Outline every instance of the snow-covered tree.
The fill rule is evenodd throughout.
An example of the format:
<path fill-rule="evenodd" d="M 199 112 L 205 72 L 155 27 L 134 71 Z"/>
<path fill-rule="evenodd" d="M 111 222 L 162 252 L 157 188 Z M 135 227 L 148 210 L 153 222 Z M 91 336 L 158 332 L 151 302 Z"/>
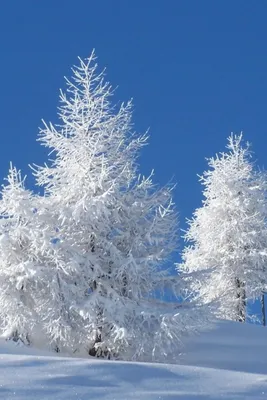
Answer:
<path fill-rule="evenodd" d="M 0 296 L 0 315 L 4 333 L 7 337 L 12 336 L 16 339 L 19 339 L 18 332 L 20 332 L 20 337 L 27 341 L 34 322 L 29 308 L 25 306 L 24 289 L 28 284 L 35 272 L 35 268 L 32 268 L 32 261 L 28 256 L 27 252 L 31 244 L 30 238 L 33 234 L 31 222 L 34 220 L 34 211 L 33 207 L 32 194 L 24 189 L 23 181 L 18 171 L 11 166 L 7 180 L 7 185 L 3 188 L 0 206 L 1 217 L 0 232 L 0 250 L 1 254 L 0 263 L 0 283 L 1 287 Z"/>
<path fill-rule="evenodd" d="M 1 315 L 2 330 L 6 336 L 12 334 L 34 342 L 34 331 L 39 330 L 53 348 L 112 358 L 148 360 L 165 360 L 167 355 L 177 359 L 176 348 L 180 346 L 181 336 L 204 324 L 198 307 L 181 307 L 163 302 L 164 292 L 168 290 L 178 297 L 183 289 L 183 279 L 170 275 L 167 262 L 177 246 L 177 217 L 173 203 L 171 187 L 157 188 L 152 181 L 152 177 L 139 177 L 137 159 L 140 151 L 147 141 L 147 136 L 137 136 L 132 129 L 132 107 L 130 102 L 117 107 L 111 104 L 112 90 L 109 84 L 105 82 L 103 73 L 98 74 L 94 53 L 88 58 L 73 69 L 73 78 L 67 81 L 67 92 L 60 94 L 61 104 L 59 110 L 60 125 L 44 124 L 38 140 L 51 150 L 52 158 L 46 166 L 33 168 L 38 185 L 44 188 L 45 196 L 33 195 L 25 190 L 20 179 L 9 178 L 9 186 L 3 190 L 2 210 L 3 232 L 0 236 L 0 245 L 5 242 L 12 248 L 14 242 L 19 247 L 14 254 L 7 249 L 2 260 L 2 276 L 8 275 L 5 292 L 1 294 L 0 302 L 7 304 Z M 18 323 L 12 323 L 16 310 L 16 297 L 24 311 L 17 316 Z M 23 227 L 23 239 L 16 240 L 12 235 L 17 235 Z M 8 300 L 12 296 L 13 313 L 9 313 Z M 17 197 L 23 199 L 21 204 L 16 202 Z M 11 204 L 7 196 L 8 191 L 12 200 Z"/>
<path fill-rule="evenodd" d="M 60 262 L 55 252 L 52 233 L 45 229 L 50 218 L 46 210 L 46 199 L 32 193 L 25 189 L 21 173 L 11 166 L 7 180 L 7 184 L 3 186 L 0 204 L 0 282 L 1 286 L 0 297 L 0 319 L 2 336 L 9 339 L 20 340 L 25 343 L 45 346 L 53 340 L 55 345 L 58 334 L 62 338 L 62 342 L 70 342 L 70 336 L 66 334 L 70 329 L 69 322 L 66 318 L 65 306 L 63 302 L 57 266 Z"/>
<path fill-rule="evenodd" d="M 184 238 L 191 243 L 184 250 L 182 256 L 183 262 L 178 268 L 191 274 L 193 291 L 197 292 L 203 302 L 211 305 L 216 315 L 223 318 L 240 321 L 245 321 L 247 299 L 256 299 L 261 293 L 262 289 L 266 286 L 267 244 L 266 211 L 266 177 L 265 173 L 257 171 L 252 160 L 248 145 L 242 147 L 242 134 L 237 136 L 231 135 L 228 139 L 228 151 L 208 160 L 209 169 L 199 178 L 204 187 L 204 197 L 203 206 L 197 209 L 194 213 L 193 219 L 189 221 L 189 227 Z"/>
<path fill-rule="evenodd" d="M 7 184 L 3 186 L 0 204 L 0 283 L 1 287 L 0 296 L 0 318 L 2 335 L 7 338 L 12 338 L 15 340 L 21 340 L 25 343 L 31 343 L 34 330 L 38 324 L 39 313 L 38 308 L 48 300 L 46 295 L 48 283 L 47 278 L 47 274 L 42 273 L 42 265 L 46 268 L 47 261 L 43 251 L 45 239 L 45 233 L 40 228 L 37 212 L 38 196 L 25 189 L 24 182 L 19 171 L 11 165 L 7 179 Z"/>

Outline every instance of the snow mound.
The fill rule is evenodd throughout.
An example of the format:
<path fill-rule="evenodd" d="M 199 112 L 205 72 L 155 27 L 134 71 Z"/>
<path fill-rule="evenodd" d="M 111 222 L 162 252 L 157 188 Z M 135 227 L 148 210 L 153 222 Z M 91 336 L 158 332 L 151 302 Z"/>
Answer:
<path fill-rule="evenodd" d="M 252 373 L 267 374 L 267 359 L 264 354 L 267 354 L 267 329 L 257 325 L 237 323 L 228 321 L 218 321 L 210 331 L 188 340 L 183 353 L 179 357 L 180 363 L 218 369 L 222 369 Z"/>
<path fill-rule="evenodd" d="M 109 400 L 125 400 L 129 399 L 148 400 L 212 400 L 223 399 L 232 400 L 239 399 L 262 400 L 267 398 L 267 330 L 261 327 L 228 322 L 219 322 L 214 325 L 213 329 L 193 339 L 188 340 L 182 354 L 178 356 L 180 361 L 180 365 L 134 363 L 126 362 L 101 361 L 94 359 L 87 360 L 61 357 L 31 349 L 19 347 L 4 342 L 0 343 L 0 399 L 33 400 L 49 399 L 58 400 L 94 400 L 98 399 Z"/>

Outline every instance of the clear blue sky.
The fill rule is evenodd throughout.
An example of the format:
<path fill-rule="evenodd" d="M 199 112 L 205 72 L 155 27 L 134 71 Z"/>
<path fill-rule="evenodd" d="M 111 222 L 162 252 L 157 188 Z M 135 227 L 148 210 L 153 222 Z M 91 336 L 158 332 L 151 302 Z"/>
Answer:
<path fill-rule="evenodd" d="M 76 62 L 78 56 L 87 57 L 95 47 L 100 67 L 107 67 L 108 80 L 117 88 L 116 99 L 125 100 L 133 97 L 135 106 L 134 119 L 136 129 L 143 132 L 150 127 L 150 144 L 143 152 L 140 162 L 141 172 L 148 174 L 154 167 L 157 182 L 163 184 L 173 177 L 178 184 L 175 193 L 175 199 L 180 214 L 181 228 L 185 227 L 184 221 L 201 202 L 201 187 L 196 176 L 206 168 L 205 158 L 223 150 L 230 131 L 244 131 L 245 138 L 252 143 L 259 166 L 266 166 L 267 128 L 266 120 L 267 112 L 267 1 L 229 0 L 220 1 L 210 0 L 96 0 L 52 0 L 39 1 L 33 0 L 2 0 L 0 9 L 1 87 L 1 105 L 0 109 L 1 137 L 0 180 L 6 175 L 10 160 L 25 173 L 29 174 L 28 163 L 42 163 L 45 159 L 45 152 L 35 140 L 42 119 L 55 122 L 59 88 L 64 86 L 63 75 L 70 75 L 70 66 Z"/>

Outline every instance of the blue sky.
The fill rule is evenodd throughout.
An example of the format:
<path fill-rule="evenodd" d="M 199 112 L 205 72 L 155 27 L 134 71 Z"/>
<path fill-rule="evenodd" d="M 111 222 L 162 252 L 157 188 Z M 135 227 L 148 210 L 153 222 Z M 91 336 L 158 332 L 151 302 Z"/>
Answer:
<path fill-rule="evenodd" d="M 134 99 L 135 110 L 134 119 L 136 130 L 143 132 L 150 127 L 150 145 L 145 148 L 140 159 L 141 172 L 147 174 L 155 168 L 155 180 L 162 185 L 172 178 L 177 182 L 175 198 L 180 216 L 180 227 L 185 228 L 185 218 L 191 216 L 193 210 L 201 204 L 201 187 L 196 176 L 206 168 L 205 158 L 223 150 L 229 133 L 244 131 L 245 139 L 252 142 L 256 160 L 261 167 L 266 166 L 267 127 L 266 123 L 267 87 L 267 2 L 263 0 L 252 1 L 244 0 L 204 1 L 194 0 L 142 0 L 54 1 L 6 0 L 1 3 L 0 22 L 1 74 L 1 105 L 0 110 L 1 136 L 0 181 L 6 176 L 10 160 L 25 173 L 30 174 L 28 163 L 42 164 L 46 158 L 46 153 L 35 140 L 42 119 L 55 122 L 59 88 L 64 87 L 63 75 L 69 75 L 71 66 L 76 63 L 77 56 L 87 57 L 95 47 L 100 67 L 107 67 L 108 80 L 117 87 L 116 100 Z M 29 178 L 29 185 L 33 185 L 33 180 Z"/>

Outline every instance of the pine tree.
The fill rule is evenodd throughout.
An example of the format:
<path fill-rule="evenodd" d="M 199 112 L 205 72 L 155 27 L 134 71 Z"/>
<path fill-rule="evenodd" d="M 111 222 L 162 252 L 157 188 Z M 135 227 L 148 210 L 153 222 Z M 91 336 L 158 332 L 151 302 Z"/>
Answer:
<path fill-rule="evenodd" d="M 195 307 L 179 307 L 164 302 L 164 294 L 167 289 L 178 297 L 184 288 L 184 283 L 181 277 L 170 275 L 168 268 L 168 260 L 177 246 L 177 217 L 172 198 L 172 187 L 159 188 L 154 185 L 151 176 L 147 178 L 139 176 L 137 161 L 140 150 L 147 142 L 147 135 L 139 136 L 132 131 L 132 104 L 128 103 L 115 107 L 111 104 L 112 90 L 109 84 L 105 82 L 103 73 L 98 74 L 94 54 L 73 69 L 73 78 L 67 81 L 67 93 L 60 92 L 59 125 L 44 124 L 39 139 L 43 145 L 50 149 L 52 158 L 46 166 L 33 168 L 38 185 L 44 188 L 45 196 L 28 194 L 27 219 L 23 224 L 27 227 L 28 243 L 20 249 L 26 264 L 30 259 L 33 277 L 31 286 L 23 287 L 23 306 L 30 317 L 24 319 L 32 322 L 33 329 L 27 324 L 16 327 L 18 336 L 28 335 L 34 343 L 34 330 L 38 329 L 56 351 L 86 352 L 93 356 L 126 359 L 151 360 L 166 360 L 166 356 L 176 358 L 182 335 L 195 330 L 203 323 L 202 311 Z M 12 290 L 18 290 L 10 279 L 10 285 L 4 293 L 2 302 L 6 301 Z M 12 221 L 21 211 L 19 205 L 16 211 L 8 209 Z M 6 335 L 10 332 L 8 325 L 3 317 L 2 328 Z M 11 270 L 17 262 L 15 258 L 10 264 Z M 17 194 L 13 192 L 12 196 L 16 202 Z M 17 231 L 17 223 L 11 228 Z M 10 312 L 6 306 L 5 316 Z M 19 182 L 19 190 L 24 190 Z"/>
<path fill-rule="evenodd" d="M 32 344 L 46 346 L 52 341 L 55 349 L 59 336 L 63 345 L 69 344 L 72 337 L 68 333 L 71 328 L 65 312 L 68 305 L 62 298 L 59 267 L 62 262 L 58 258 L 54 248 L 53 234 L 46 229 L 49 217 L 46 211 L 46 199 L 32 193 L 24 188 L 25 179 L 21 179 L 21 172 L 11 166 L 7 180 L 7 184 L 2 188 L 2 198 L 0 204 L 0 248 L 1 252 L 0 265 L 0 280 L 1 284 L 0 301 L 0 316 L 2 336 L 8 339 L 19 340 L 26 344 Z"/>
<path fill-rule="evenodd" d="M 2 198 L 0 204 L 0 250 L 1 254 L 0 263 L 0 281 L 1 285 L 0 298 L 0 316 L 2 332 L 4 337 L 29 343 L 32 337 L 32 333 L 37 323 L 37 314 L 33 312 L 33 304 L 38 298 L 42 290 L 42 285 L 38 278 L 42 281 L 38 263 L 38 257 L 41 253 L 39 230 L 36 214 L 37 199 L 31 192 L 26 190 L 24 186 L 24 179 L 21 178 L 21 172 L 11 165 L 7 179 L 7 184 L 3 186 L 2 193 Z"/>
<path fill-rule="evenodd" d="M 228 139 L 228 151 L 208 160 L 210 169 L 199 178 L 204 187 L 203 193 L 204 197 L 203 206 L 197 209 L 194 213 L 193 219 L 189 221 L 189 227 L 184 238 L 191 243 L 184 250 L 182 255 L 183 263 L 178 268 L 191 274 L 193 291 L 197 292 L 203 302 L 211 305 L 216 315 L 220 317 L 243 322 L 246 317 L 246 304 L 248 299 L 254 299 L 260 296 L 262 290 L 266 285 L 267 238 L 266 219 L 266 173 L 256 171 L 248 146 L 242 147 L 242 134 L 238 136 L 231 135 Z"/>

